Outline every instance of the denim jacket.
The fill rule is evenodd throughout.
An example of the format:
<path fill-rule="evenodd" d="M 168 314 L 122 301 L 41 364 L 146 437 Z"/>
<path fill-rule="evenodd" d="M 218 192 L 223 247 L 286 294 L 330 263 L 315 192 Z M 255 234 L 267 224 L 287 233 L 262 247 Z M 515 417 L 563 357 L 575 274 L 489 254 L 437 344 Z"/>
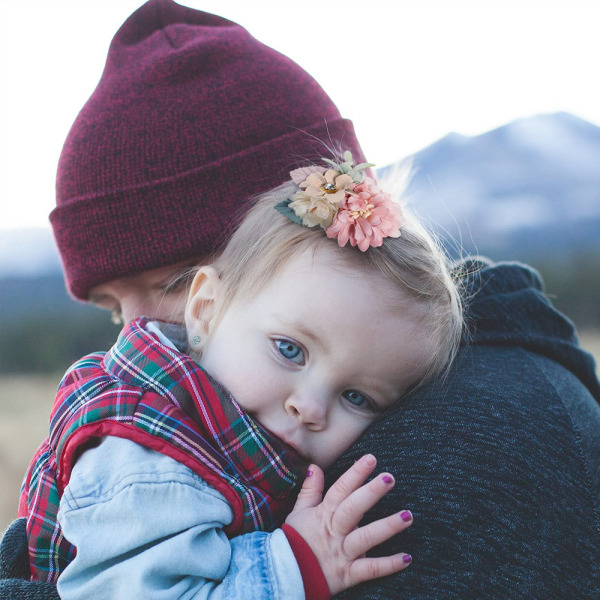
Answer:
<path fill-rule="evenodd" d="M 77 462 L 60 503 L 59 519 L 65 535 L 77 548 L 77 556 L 58 579 L 58 591 L 62 600 L 87 598 L 116 600 L 151 599 L 267 599 L 304 600 L 304 591 L 299 568 L 284 533 L 278 529 L 272 533 L 255 532 L 228 539 L 223 530 L 233 518 L 232 509 L 223 496 L 187 467 L 167 456 L 145 448 L 131 441 L 108 436 L 98 446 L 83 453 Z"/>

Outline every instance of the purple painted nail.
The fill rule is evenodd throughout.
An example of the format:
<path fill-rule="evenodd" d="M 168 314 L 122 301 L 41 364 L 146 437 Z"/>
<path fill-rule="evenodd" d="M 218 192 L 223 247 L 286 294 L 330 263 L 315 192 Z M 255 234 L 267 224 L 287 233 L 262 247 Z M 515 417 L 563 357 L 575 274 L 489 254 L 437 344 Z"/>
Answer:
<path fill-rule="evenodd" d="M 391 484 L 394 480 L 392 476 L 385 474 L 387 475 L 383 475 L 382 478 L 383 482 L 387 484 Z"/>
<path fill-rule="evenodd" d="M 306 473 L 306 477 L 308 477 L 312 476 L 313 472 L 314 471 L 309 468 Z"/>
<path fill-rule="evenodd" d="M 401 519 L 405 522 L 409 522 L 412 518 L 412 514 L 410 511 L 406 510 L 404 512 L 403 510 L 400 514 Z"/>
<path fill-rule="evenodd" d="M 412 558 L 411 555 L 407 554 L 406 553 L 403 557 L 403 562 L 406 563 L 410 563 L 412 562 Z"/>

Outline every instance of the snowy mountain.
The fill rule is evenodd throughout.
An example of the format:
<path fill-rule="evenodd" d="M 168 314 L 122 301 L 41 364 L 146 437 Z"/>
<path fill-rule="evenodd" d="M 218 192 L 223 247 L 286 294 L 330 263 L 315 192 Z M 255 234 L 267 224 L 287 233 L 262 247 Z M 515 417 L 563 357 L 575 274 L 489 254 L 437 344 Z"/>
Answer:
<path fill-rule="evenodd" d="M 589 250 L 600 255 L 600 127 L 567 113 L 557 113 L 518 120 L 492 131 L 473 137 L 452 133 L 413 156 L 413 177 L 407 191 L 413 210 L 427 220 L 443 237 L 456 239 L 469 251 L 478 251 L 497 260 L 518 258 L 530 261 L 538 256 L 574 254 Z M 51 232 L 43 229 L 0 231 L 0 278 L 37 275 L 60 275 L 60 263 Z M 394 165 L 380 170 L 388 174 Z"/>
<path fill-rule="evenodd" d="M 4 230 L 0 231 L 0 278 L 7 277 L 27 277 L 41 275 L 61 275 L 60 261 L 52 233 L 49 229 L 26 229 Z"/>
<path fill-rule="evenodd" d="M 468 137 L 452 133 L 413 156 L 413 178 L 408 189 L 408 196 L 413 210 L 434 224 L 444 238 L 450 235 L 459 240 L 470 251 L 477 250 L 496 259 L 525 257 L 556 252 L 574 253 L 586 249 L 600 250 L 600 127 L 567 113 L 558 113 L 519 120 L 479 136 Z"/>

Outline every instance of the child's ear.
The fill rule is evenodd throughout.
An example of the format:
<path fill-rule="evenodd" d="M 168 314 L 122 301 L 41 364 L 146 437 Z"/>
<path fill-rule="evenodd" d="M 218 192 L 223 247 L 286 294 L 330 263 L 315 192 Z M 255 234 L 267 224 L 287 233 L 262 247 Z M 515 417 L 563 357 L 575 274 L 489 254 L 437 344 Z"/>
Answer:
<path fill-rule="evenodd" d="M 187 332 L 188 344 L 192 352 L 200 352 L 209 333 L 216 313 L 216 308 L 221 288 L 221 282 L 217 272 L 212 266 L 204 266 L 199 269 L 192 282 L 187 301 L 185 312 L 185 323 Z"/>

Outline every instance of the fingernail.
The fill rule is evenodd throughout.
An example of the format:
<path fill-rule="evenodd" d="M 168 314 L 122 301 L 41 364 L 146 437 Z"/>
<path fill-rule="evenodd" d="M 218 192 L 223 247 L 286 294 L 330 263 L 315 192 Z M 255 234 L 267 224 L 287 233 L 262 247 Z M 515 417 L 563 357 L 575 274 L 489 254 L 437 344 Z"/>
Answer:
<path fill-rule="evenodd" d="M 374 455 L 368 454 L 363 457 L 363 460 L 367 465 L 371 466 L 375 464 L 376 464 L 376 459 Z"/>
<path fill-rule="evenodd" d="M 403 559 L 402 559 L 404 563 L 410 563 L 412 562 L 412 558 L 411 555 L 407 554 L 405 554 L 404 556 L 403 554 Z"/>
<path fill-rule="evenodd" d="M 313 472 L 313 470 L 309 468 L 306 473 L 306 477 L 308 477 L 312 476 Z"/>
<path fill-rule="evenodd" d="M 409 522 L 412 518 L 412 514 L 410 511 L 406 510 L 404 512 L 403 510 L 400 514 L 401 519 L 405 522 Z"/>
<path fill-rule="evenodd" d="M 387 474 L 382 476 L 382 481 L 387 484 L 389 484 L 393 483 L 394 479 L 391 475 L 390 475 Z"/>

